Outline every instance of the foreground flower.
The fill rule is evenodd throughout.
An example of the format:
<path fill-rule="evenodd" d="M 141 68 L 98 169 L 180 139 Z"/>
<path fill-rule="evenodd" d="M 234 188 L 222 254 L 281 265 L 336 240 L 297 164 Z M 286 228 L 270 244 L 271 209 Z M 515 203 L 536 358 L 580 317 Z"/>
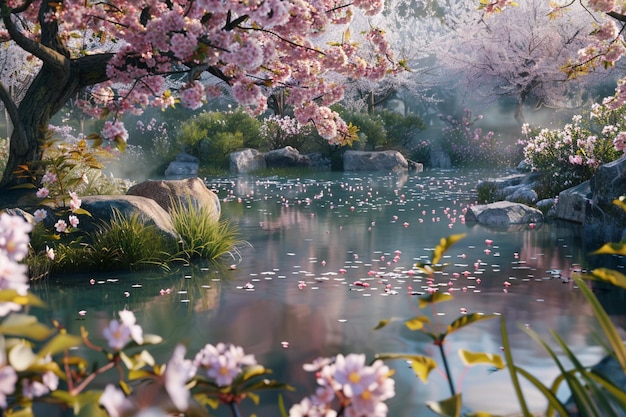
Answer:
<path fill-rule="evenodd" d="M 199 368 L 202 367 L 206 369 L 206 373 L 209 378 L 213 379 L 218 386 L 227 386 L 231 384 L 236 376 L 243 370 L 243 367 L 256 365 L 256 361 L 253 355 L 245 355 L 241 347 L 230 344 L 219 343 L 215 346 L 208 344 L 197 354 L 194 361 L 194 365 Z"/>
<path fill-rule="evenodd" d="M 0 335 L 0 407 L 4 409 L 7 405 L 7 396 L 14 393 L 17 380 L 17 374 L 13 368 L 6 363 L 6 358 L 4 338 Z"/>
<path fill-rule="evenodd" d="M 345 356 L 340 354 L 333 359 L 328 359 L 329 364 L 323 365 L 326 361 L 322 359 L 316 360 L 316 364 L 322 365 L 321 370 L 317 371 L 318 365 L 310 365 L 306 368 L 316 372 L 318 385 L 320 385 L 313 396 L 306 398 L 299 404 L 292 407 L 289 413 L 289 417 L 312 416 L 332 416 L 336 415 L 332 408 L 332 404 L 336 400 L 338 409 L 342 409 L 346 417 L 383 417 L 387 415 L 388 408 L 384 401 L 395 396 L 395 381 L 388 377 L 393 373 L 382 361 L 378 360 L 369 366 L 365 364 L 365 355 L 359 354 L 350 354 Z"/>
<path fill-rule="evenodd" d="M 128 412 L 133 411 L 135 407 L 129 399 L 125 396 L 123 392 L 111 384 L 108 384 L 101 396 L 99 401 L 99 405 L 105 408 L 109 417 L 120 417 L 127 414 Z"/>
<path fill-rule="evenodd" d="M 184 359 L 186 348 L 182 345 L 177 345 L 170 359 L 167 364 L 164 376 L 165 382 L 165 388 L 174 404 L 179 411 L 186 411 L 189 406 L 189 401 L 190 393 L 185 384 L 195 375 L 196 368 L 190 360 Z"/>
<path fill-rule="evenodd" d="M 141 327 L 135 323 L 135 315 L 130 311 L 124 310 L 119 312 L 120 320 L 111 320 L 108 327 L 103 330 L 103 334 L 111 348 L 115 350 L 120 350 L 133 339 L 138 344 L 143 344 L 143 331 Z"/>
<path fill-rule="evenodd" d="M 29 234 L 32 230 L 32 225 L 19 216 L 13 216 L 3 212 L 0 216 L 0 254 L 4 253 L 9 260 L 18 262 L 24 259 L 28 253 L 28 246 L 30 239 Z"/>

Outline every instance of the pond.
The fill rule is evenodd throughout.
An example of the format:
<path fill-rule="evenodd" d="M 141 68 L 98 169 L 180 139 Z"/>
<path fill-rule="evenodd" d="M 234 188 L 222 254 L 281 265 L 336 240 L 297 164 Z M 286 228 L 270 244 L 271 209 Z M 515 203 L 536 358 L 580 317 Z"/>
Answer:
<path fill-rule="evenodd" d="M 515 361 L 548 384 L 559 373 L 548 356 L 521 328 L 528 325 L 553 344 L 548 331 L 556 330 L 585 364 L 593 364 L 604 356 L 594 339 L 595 323 L 591 310 L 569 277 L 587 264 L 580 242 L 580 227 L 567 223 L 525 225 L 507 230 L 464 224 L 462 215 L 467 206 L 476 202 L 475 186 L 479 179 L 502 173 L 444 170 L 386 176 L 372 173 L 308 173 L 297 176 L 243 176 L 207 180 L 207 185 L 221 197 L 223 215 L 238 225 L 244 243 L 222 267 L 200 263 L 165 272 L 159 271 L 54 278 L 35 284 L 32 290 L 48 303 L 47 318 L 55 318 L 77 335 L 83 325 L 96 340 L 115 313 L 124 308 L 134 311 L 145 332 L 159 334 L 169 342 L 152 350 L 163 362 L 175 341 L 184 341 L 191 356 L 206 343 L 230 342 L 241 346 L 274 372 L 275 378 L 295 386 L 297 391 L 284 394 L 287 407 L 313 392 L 315 376 L 302 370 L 302 364 L 339 353 L 365 353 L 370 360 L 376 353 L 399 352 L 431 355 L 442 366 L 438 352 L 426 334 L 410 331 L 398 320 L 381 329 L 373 330 L 382 319 L 418 316 L 417 297 L 430 291 L 450 292 L 455 298 L 423 312 L 443 326 L 465 313 L 500 313 L 506 320 Z M 446 346 L 456 387 L 462 391 L 467 408 L 501 414 L 516 413 L 518 406 L 507 371 L 492 372 L 487 366 L 465 368 L 456 352 L 461 348 L 473 351 L 501 353 L 500 320 L 486 320 L 469 326 L 449 336 Z M 392 416 L 432 416 L 424 402 L 450 397 L 448 383 L 437 370 L 431 374 L 428 384 L 421 383 L 405 361 L 388 362 L 395 370 L 396 396 L 387 402 Z M 427 261 L 442 237 L 463 233 L 467 234 L 446 253 L 443 260 L 450 265 L 430 281 L 413 267 L 416 262 Z M 277 394 L 268 392 L 259 408 L 245 401 L 242 414 L 277 415 Z M 621 296 L 606 295 L 607 308 L 618 323 L 626 321 Z M 533 410 L 543 407 L 541 396 L 527 389 Z M 225 408 L 216 415 L 230 415 Z"/>

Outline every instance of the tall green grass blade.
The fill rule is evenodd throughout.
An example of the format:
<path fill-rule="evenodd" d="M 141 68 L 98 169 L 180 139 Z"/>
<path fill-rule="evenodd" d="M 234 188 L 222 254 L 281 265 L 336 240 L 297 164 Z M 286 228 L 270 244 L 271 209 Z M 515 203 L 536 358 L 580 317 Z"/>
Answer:
<path fill-rule="evenodd" d="M 566 370 L 556 354 L 550 346 L 535 332 L 531 329 L 525 329 L 526 333 L 530 335 L 535 341 L 543 347 L 555 363 L 559 369 L 570 389 L 572 397 L 581 413 L 583 415 L 590 417 L 597 415 L 594 404 L 589 395 L 573 373 Z"/>
<path fill-rule="evenodd" d="M 626 410 L 626 392 L 622 389 L 614 384 L 604 376 L 593 370 L 588 372 L 588 377 L 592 379 L 597 383 L 603 387 L 612 397 L 615 401 L 621 408 L 621 409 Z"/>
<path fill-rule="evenodd" d="M 574 353 L 569 348 L 565 342 L 556 332 L 552 331 L 551 333 L 563 351 L 574 366 L 583 381 L 586 383 L 585 390 L 589 395 L 591 403 L 592 403 L 600 416 L 609 417 L 618 417 L 612 407 L 609 400 L 606 396 L 606 393 L 599 389 L 599 388 L 594 380 L 588 376 L 589 372 L 580 362 Z"/>
<path fill-rule="evenodd" d="M 555 410 L 561 416 L 567 416 L 568 413 L 563 404 L 556 396 L 556 391 L 548 388 L 532 374 L 522 368 L 516 366 L 515 369 L 520 374 L 541 392 L 543 396 L 547 399 L 548 403 L 548 407 L 546 411 L 546 417 L 550 417 L 554 416 Z"/>
<path fill-rule="evenodd" d="M 521 408 L 523 417 L 531 417 L 531 414 L 526 403 L 517 374 L 517 370 L 513 360 L 511 348 L 509 342 L 505 319 L 503 315 L 501 318 L 501 333 L 504 352 L 508 368 L 515 391 Z"/>
<path fill-rule="evenodd" d="M 626 348 L 613 323 L 600 303 L 597 298 L 581 278 L 577 277 L 573 277 L 575 282 L 592 307 L 594 314 L 607 338 L 614 352 L 615 357 L 625 373 L 626 373 Z"/>

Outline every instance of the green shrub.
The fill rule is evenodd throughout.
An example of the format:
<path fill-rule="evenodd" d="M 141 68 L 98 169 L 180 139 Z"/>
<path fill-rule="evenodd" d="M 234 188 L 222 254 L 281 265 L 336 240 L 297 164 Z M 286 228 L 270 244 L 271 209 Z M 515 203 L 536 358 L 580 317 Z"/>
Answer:
<path fill-rule="evenodd" d="M 260 122 L 239 108 L 238 110 L 226 112 L 204 112 L 183 123 L 180 128 L 177 138 L 177 142 L 184 150 L 200 159 L 201 165 L 212 165 L 224 168 L 228 163 L 228 155 L 235 150 L 248 147 L 253 148 L 261 147 L 259 132 Z"/>
<path fill-rule="evenodd" d="M 114 210 L 112 220 L 108 223 L 103 223 L 97 231 L 87 236 L 84 243 L 79 240 L 66 244 L 62 243 L 57 246 L 55 260 L 53 267 L 53 271 L 98 271 L 121 270 L 137 270 L 157 266 L 167 269 L 167 264 L 173 259 L 171 254 L 177 250 L 162 233 L 154 225 L 147 225 L 140 219 L 138 214 L 128 217 L 123 216 L 118 210 Z"/>

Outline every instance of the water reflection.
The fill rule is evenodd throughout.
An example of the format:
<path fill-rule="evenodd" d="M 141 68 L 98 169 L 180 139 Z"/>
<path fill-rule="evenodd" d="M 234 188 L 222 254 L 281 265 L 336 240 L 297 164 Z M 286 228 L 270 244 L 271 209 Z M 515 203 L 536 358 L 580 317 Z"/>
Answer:
<path fill-rule="evenodd" d="M 98 334 L 115 312 L 126 307 L 134 311 L 147 332 L 160 334 L 169 341 L 184 340 L 192 352 L 207 343 L 228 342 L 239 344 L 276 372 L 276 378 L 293 384 L 299 391 L 285 395 L 289 405 L 311 392 L 315 379 L 302 371 L 301 365 L 320 356 L 362 351 L 371 358 L 376 352 L 404 352 L 429 354 L 439 360 L 437 351 L 425 335 L 408 331 L 399 323 L 374 332 L 379 319 L 417 315 L 417 296 L 433 289 L 452 292 L 455 299 L 426 312 L 444 326 L 465 311 L 503 314 L 506 318 L 516 361 L 547 383 L 558 373 L 547 356 L 521 329 L 530 326 L 548 340 L 551 328 L 558 332 L 587 365 L 599 360 L 603 353 L 594 340 L 595 325 L 589 308 L 569 278 L 572 272 L 586 267 L 585 255 L 580 246 L 579 228 L 567 223 L 548 224 L 532 229 L 526 226 L 511 230 L 464 225 L 462 212 L 475 201 L 474 185 L 484 173 L 442 171 L 407 175 L 319 173 L 306 178 L 240 176 L 207 182 L 220 195 L 223 213 L 239 225 L 243 237 L 251 245 L 241 248 L 241 259 L 234 271 L 203 264 L 180 268 L 170 273 L 119 274 L 105 277 L 82 276 L 39 284 L 34 289 L 52 306 L 47 315 L 67 325 L 73 333 L 85 325 L 93 336 Z M 456 353 L 459 348 L 499 353 L 501 345 L 498 320 L 476 323 L 451 336 L 447 345 L 457 384 L 461 384 L 468 407 L 506 414 L 518 408 L 505 371 L 494 373 L 480 367 L 465 371 Z M 448 397 L 447 382 L 436 373 L 427 386 L 421 383 L 403 361 L 396 361 L 397 397 L 390 402 L 391 416 L 430 415 L 423 402 Z M 428 258 L 441 237 L 458 233 L 468 234 L 443 257 L 450 266 L 430 280 L 413 270 L 414 262 Z M 623 297 L 605 298 L 609 310 L 620 323 L 624 321 Z M 251 407 L 245 413 L 276 414 L 276 396 L 271 393 L 260 411 Z M 166 346 L 154 348 L 157 356 L 169 352 Z M 540 397 L 532 393 L 534 409 L 541 405 Z M 79 310 L 88 311 L 82 321 L 76 314 Z"/>

